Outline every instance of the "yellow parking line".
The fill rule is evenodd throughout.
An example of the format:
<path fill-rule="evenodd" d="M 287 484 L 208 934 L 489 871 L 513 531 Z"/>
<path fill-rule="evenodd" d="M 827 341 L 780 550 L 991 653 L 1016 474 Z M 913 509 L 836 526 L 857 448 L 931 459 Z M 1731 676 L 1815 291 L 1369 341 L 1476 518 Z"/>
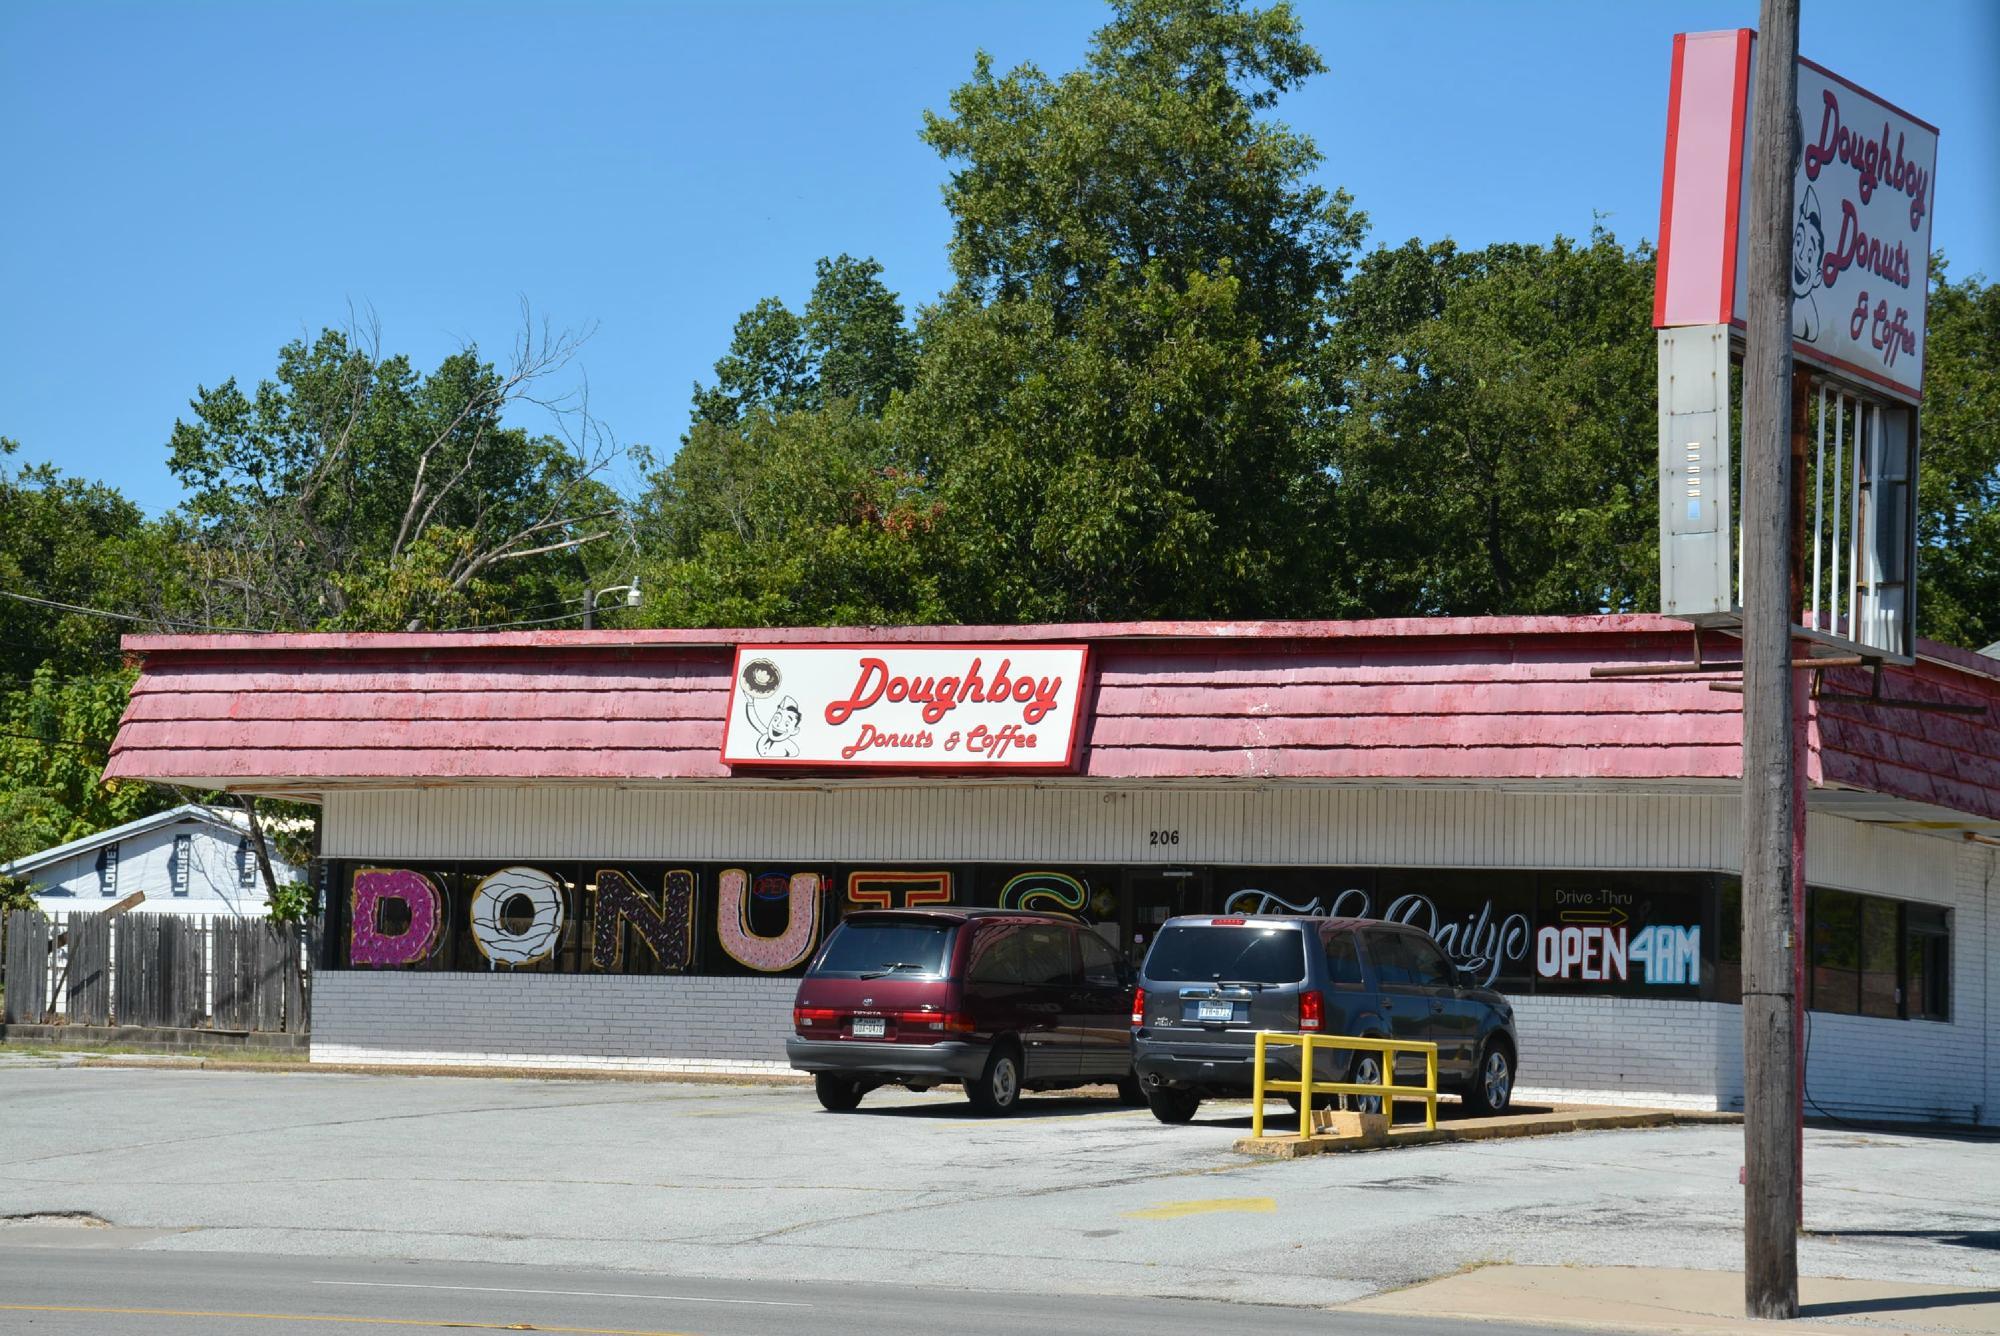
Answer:
<path fill-rule="evenodd" d="M 1225 1198 L 1163 1203 L 1159 1206 L 1121 1213 L 1125 1218 L 1165 1220 L 1212 1213 L 1272 1213 L 1276 1208 L 1274 1199 L 1269 1197 Z"/>
<path fill-rule="evenodd" d="M 691 1333 L 557 1326 L 535 1323 L 508 1323 L 439 1319 L 291 1314 L 151 1308 L 0 1304 L 0 1311 L 207 1318 L 417 1327 L 565 1333 L 571 1336 L 691 1336 Z"/>

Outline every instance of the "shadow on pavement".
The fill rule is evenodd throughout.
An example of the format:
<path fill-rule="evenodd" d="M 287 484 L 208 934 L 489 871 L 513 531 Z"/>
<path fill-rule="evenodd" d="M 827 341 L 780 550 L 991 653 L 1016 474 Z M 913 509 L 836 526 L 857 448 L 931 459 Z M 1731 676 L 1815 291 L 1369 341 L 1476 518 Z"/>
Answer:
<path fill-rule="evenodd" d="M 1466 1105 L 1458 1101 L 1441 1099 L 1438 1106 L 1438 1121 L 1441 1126 L 1475 1120 L 1475 1116 Z M 1198 1115 L 1195 1121 L 1198 1125 L 1226 1128 L 1251 1128 L 1252 1120 L 1248 1112 L 1227 1117 L 1206 1117 Z M 1265 1130 L 1296 1128 L 1296 1116 L 1287 1108 L 1273 1106 L 1265 1112 Z M 1397 1110 L 1393 1124 L 1397 1128 L 1420 1126 L 1425 1122 L 1421 1105 Z M 1511 1106 L 1508 1116 L 1523 1116 L 1547 1114 L 1555 1111 L 1552 1106 L 1517 1103 Z"/>
<path fill-rule="evenodd" d="M 1130 1113 L 1144 1111 L 1123 1104 L 1113 1098 L 1027 1096 L 1022 1099 L 1013 1114 L 991 1118 L 996 1125 L 1053 1116 L 1071 1117 L 1095 1113 Z M 862 1105 L 852 1113 L 840 1116 L 866 1116 L 957 1121 L 980 1117 L 966 1100 L 950 1099 L 933 1103 L 871 1106 L 864 1097 Z"/>
<path fill-rule="evenodd" d="M 1799 1319 L 1862 1315 L 1981 1305 L 2000 1305 L 2000 1290 L 1972 1291 L 1799 1304 Z"/>
<path fill-rule="evenodd" d="M 1813 1238 L 1895 1238 L 1920 1239 L 1942 1244 L 1991 1251 L 2000 1251 L 2000 1230 L 1920 1230 L 1817 1229 L 1805 1231 Z"/>

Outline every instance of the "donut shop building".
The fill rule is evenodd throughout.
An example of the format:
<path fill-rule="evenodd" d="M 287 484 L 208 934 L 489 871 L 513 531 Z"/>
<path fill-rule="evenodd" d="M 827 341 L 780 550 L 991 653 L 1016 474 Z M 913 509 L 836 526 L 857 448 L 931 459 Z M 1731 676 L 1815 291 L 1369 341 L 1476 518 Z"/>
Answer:
<path fill-rule="evenodd" d="M 304 799 L 319 804 L 325 950 L 313 977 L 312 1058 L 336 1063 L 781 1072 L 795 979 L 840 916 L 854 909 L 948 903 L 1069 910 L 1134 960 L 1173 913 L 1261 910 L 1373 915 L 1417 924 L 1515 1003 L 1524 1095 L 1729 1109 L 1742 1104 L 1738 957 L 1741 698 L 1715 668 L 1736 646 L 1711 634 L 1705 671 L 1626 678 L 1592 671 L 1690 662 L 1687 623 L 1637 616 L 764 630 L 134 637 L 126 645 L 142 666 L 107 775 Z M 1926 643 L 1911 663 L 1825 670 L 1807 707 L 1809 1096 L 1828 1113 L 2000 1122 L 2000 923 L 2000 660 Z"/>

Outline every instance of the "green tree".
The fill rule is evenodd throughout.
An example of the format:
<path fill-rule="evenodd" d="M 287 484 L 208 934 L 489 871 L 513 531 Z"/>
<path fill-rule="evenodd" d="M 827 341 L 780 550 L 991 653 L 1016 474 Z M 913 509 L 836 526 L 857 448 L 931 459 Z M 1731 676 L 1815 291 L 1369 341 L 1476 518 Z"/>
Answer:
<path fill-rule="evenodd" d="M 1340 378 L 1345 402 L 1332 434 L 1342 611 L 1379 616 L 1651 610 L 1657 606 L 1656 358 L 1649 314 L 1655 264 L 1649 247 L 1627 252 L 1601 230 L 1585 245 L 1560 237 L 1550 246 L 1505 244 L 1467 253 L 1449 242 L 1377 250 L 1364 260 L 1344 306 L 1327 373 Z"/>
<path fill-rule="evenodd" d="M 1944 256 L 1932 263 L 1926 354 L 1919 491 L 1917 627 L 1927 637 L 1976 649 L 2000 641 L 2000 287 L 1977 275 L 1955 283 L 1949 280 Z"/>
<path fill-rule="evenodd" d="M 560 607 L 582 581 L 576 548 L 618 532 L 618 501 L 599 477 L 618 453 L 578 401 L 549 386 L 577 352 L 577 340 L 529 328 L 503 371 L 468 348 L 421 375 L 404 356 L 380 356 L 372 342 L 333 329 L 281 349 L 276 376 L 246 395 L 233 379 L 195 395 L 192 419 L 175 423 L 169 466 L 191 493 L 179 516 L 203 612 L 217 621 L 257 628 L 415 629 L 463 624 L 510 610 Z M 536 435 L 502 422 L 509 407 L 537 405 L 554 409 L 561 433 Z"/>
<path fill-rule="evenodd" d="M 171 806 L 173 797 L 148 785 L 103 780 L 102 771 L 121 715 L 126 706 L 133 675 L 125 669 L 64 676 L 51 664 L 38 668 L 24 687 L 4 696 L 4 722 L 0 724 L 0 862 L 114 826 Z"/>
<path fill-rule="evenodd" d="M 150 564 L 132 560 L 145 546 L 145 521 L 140 509 L 110 486 L 66 477 L 47 464 L 14 470 L 0 464 L 0 590 L 83 607 L 111 606 L 128 611 L 136 602 Z M 0 599 L 0 687 L 23 684 L 38 665 L 52 661 L 67 673 L 115 666 L 121 625 L 112 619 L 9 599 Z M 17 442 L 0 437 L 0 460 L 17 452 Z"/>
<path fill-rule="evenodd" d="M 920 321 L 921 356 L 912 389 L 890 409 L 897 464 L 935 478 L 950 606 L 969 621 L 1194 615 L 1282 615 L 1322 606 L 1324 475 L 1313 427 L 1329 408 L 1325 384 L 1313 375 L 1363 222 L 1346 195 L 1311 183 L 1320 156 L 1309 140 L 1266 116 L 1281 95 L 1322 68 L 1289 6 L 1255 10 L 1229 0 L 1128 0 L 1097 35 L 1085 68 L 1054 79 L 1028 64 L 1000 77 L 982 53 L 946 116 L 928 116 L 924 138 L 954 167 L 946 192 L 957 286 Z"/>
<path fill-rule="evenodd" d="M 862 413 L 879 417 L 894 392 L 908 386 L 914 345 L 899 300 L 882 282 L 880 264 L 843 255 L 817 260 L 814 286 L 801 316 L 776 297 L 765 298 L 737 320 L 729 349 L 715 364 L 716 383 L 694 388 L 694 421 L 727 425 L 756 409 L 779 415 L 817 409 L 838 399 L 851 399 Z"/>
<path fill-rule="evenodd" d="M 814 411 L 781 414 L 755 409 L 737 422 L 697 422 L 673 462 L 656 474 L 639 510 L 647 601 L 635 618 L 649 625 L 734 626 L 935 622 L 950 616 L 939 597 L 935 555 L 929 550 L 936 512 L 921 478 L 903 473 L 889 460 L 883 427 L 848 398 Z"/>

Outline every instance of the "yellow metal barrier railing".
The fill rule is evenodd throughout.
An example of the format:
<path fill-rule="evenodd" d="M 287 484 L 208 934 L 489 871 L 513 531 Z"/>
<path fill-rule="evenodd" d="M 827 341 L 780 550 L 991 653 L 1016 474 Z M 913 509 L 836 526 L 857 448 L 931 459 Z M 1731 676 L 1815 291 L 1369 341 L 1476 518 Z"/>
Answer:
<path fill-rule="evenodd" d="M 1422 1100 L 1426 1108 L 1426 1130 L 1435 1130 L 1438 1095 L 1437 1045 L 1433 1042 L 1367 1038 L 1325 1034 L 1260 1031 L 1255 1034 L 1252 1137 L 1263 1137 L 1263 1108 L 1267 1093 L 1298 1093 L 1300 1101 L 1299 1135 L 1302 1140 L 1311 1134 L 1311 1096 L 1325 1094 L 1381 1098 L 1383 1112 L 1393 1117 L 1394 1099 Z M 1385 1055 L 1379 1084 L 1316 1081 L 1312 1078 L 1315 1048 L 1375 1052 Z M 1301 1047 L 1300 1080 L 1273 1080 L 1266 1077 L 1267 1047 L 1271 1045 Z M 1424 1055 L 1427 1076 L 1423 1087 L 1392 1084 L 1396 1056 L 1403 1053 Z"/>

